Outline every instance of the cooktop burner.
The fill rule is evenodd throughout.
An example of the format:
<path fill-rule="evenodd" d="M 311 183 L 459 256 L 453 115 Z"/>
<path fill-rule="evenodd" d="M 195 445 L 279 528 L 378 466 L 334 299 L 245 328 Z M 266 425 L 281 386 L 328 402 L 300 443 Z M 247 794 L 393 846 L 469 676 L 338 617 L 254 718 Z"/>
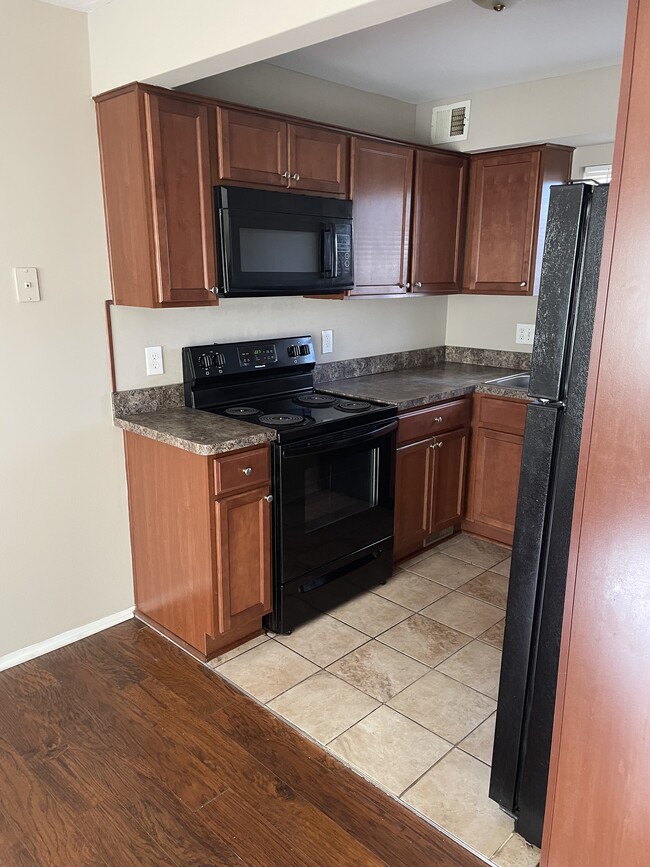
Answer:
<path fill-rule="evenodd" d="M 346 412 L 365 412 L 371 408 L 371 403 L 363 401 L 342 400 L 337 403 L 337 409 Z"/>
<path fill-rule="evenodd" d="M 258 414 L 262 411 L 254 407 L 242 406 L 228 407 L 224 411 L 225 415 L 236 417 L 250 417 Z"/>
<path fill-rule="evenodd" d="M 337 400 L 337 398 L 327 395 L 315 393 L 298 397 L 294 399 L 297 404 L 308 407 L 326 407 L 334 405 Z"/>
<path fill-rule="evenodd" d="M 259 416 L 258 421 L 263 424 L 275 427 L 283 427 L 301 424 L 304 422 L 304 418 L 301 416 L 286 413 L 288 414 L 271 414 Z"/>

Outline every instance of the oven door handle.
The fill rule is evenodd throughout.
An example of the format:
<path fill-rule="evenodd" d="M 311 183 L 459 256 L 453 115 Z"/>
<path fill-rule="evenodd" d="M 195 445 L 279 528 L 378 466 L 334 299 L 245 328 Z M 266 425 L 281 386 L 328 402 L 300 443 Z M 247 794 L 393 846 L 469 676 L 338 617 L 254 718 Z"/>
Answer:
<path fill-rule="evenodd" d="M 354 445 L 371 442 L 387 435 L 396 430 L 399 423 L 395 420 L 381 427 L 369 430 L 347 437 L 328 436 L 298 444 L 283 447 L 283 454 L 289 457 L 309 456 L 341 450 Z"/>

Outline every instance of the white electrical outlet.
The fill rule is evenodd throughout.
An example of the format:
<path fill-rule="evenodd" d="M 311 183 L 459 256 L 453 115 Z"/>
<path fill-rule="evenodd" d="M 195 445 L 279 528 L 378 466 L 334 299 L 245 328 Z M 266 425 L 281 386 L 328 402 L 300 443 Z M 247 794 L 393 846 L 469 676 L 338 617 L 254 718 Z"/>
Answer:
<path fill-rule="evenodd" d="M 333 330 L 323 330 L 321 333 L 322 337 L 321 342 L 321 354 L 333 353 Z"/>
<path fill-rule="evenodd" d="M 147 375 L 159 375 L 164 373 L 163 355 L 161 346 L 145 347 L 146 371 Z"/>
<path fill-rule="evenodd" d="M 532 345 L 534 341 L 534 334 L 535 326 L 532 324 L 516 324 L 516 344 L 523 344 Z"/>

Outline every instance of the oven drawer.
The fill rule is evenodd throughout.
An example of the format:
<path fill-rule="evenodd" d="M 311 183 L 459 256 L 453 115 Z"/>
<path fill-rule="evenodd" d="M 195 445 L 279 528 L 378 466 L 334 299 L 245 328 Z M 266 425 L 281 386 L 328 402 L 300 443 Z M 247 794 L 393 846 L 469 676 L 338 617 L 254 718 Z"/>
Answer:
<path fill-rule="evenodd" d="M 471 417 L 471 402 L 468 397 L 436 405 L 399 416 L 398 445 L 417 440 L 423 439 L 469 425 Z"/>
<path fill-rule="evenodd" d="M 215 480 L 215 493 L 218 497 L 223 494 L 269 483 L 270 479 L 269 447 L 263 447 L 254 450 L 243 452 L 236 452 L 216 459 L 214 464 Z"/>

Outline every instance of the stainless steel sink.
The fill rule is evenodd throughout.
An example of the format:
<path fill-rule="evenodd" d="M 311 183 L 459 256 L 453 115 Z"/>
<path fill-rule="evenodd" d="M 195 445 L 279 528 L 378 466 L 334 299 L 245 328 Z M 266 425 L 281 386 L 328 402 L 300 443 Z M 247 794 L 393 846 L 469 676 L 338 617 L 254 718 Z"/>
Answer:
<path fill-rule="evenodd" d="M 496 385 L 511 388 L 520 388 L 528 390 L 530 382 L 530 374 L 524 373 L 507 376 L 487 381 L 487 384 Z"/>

